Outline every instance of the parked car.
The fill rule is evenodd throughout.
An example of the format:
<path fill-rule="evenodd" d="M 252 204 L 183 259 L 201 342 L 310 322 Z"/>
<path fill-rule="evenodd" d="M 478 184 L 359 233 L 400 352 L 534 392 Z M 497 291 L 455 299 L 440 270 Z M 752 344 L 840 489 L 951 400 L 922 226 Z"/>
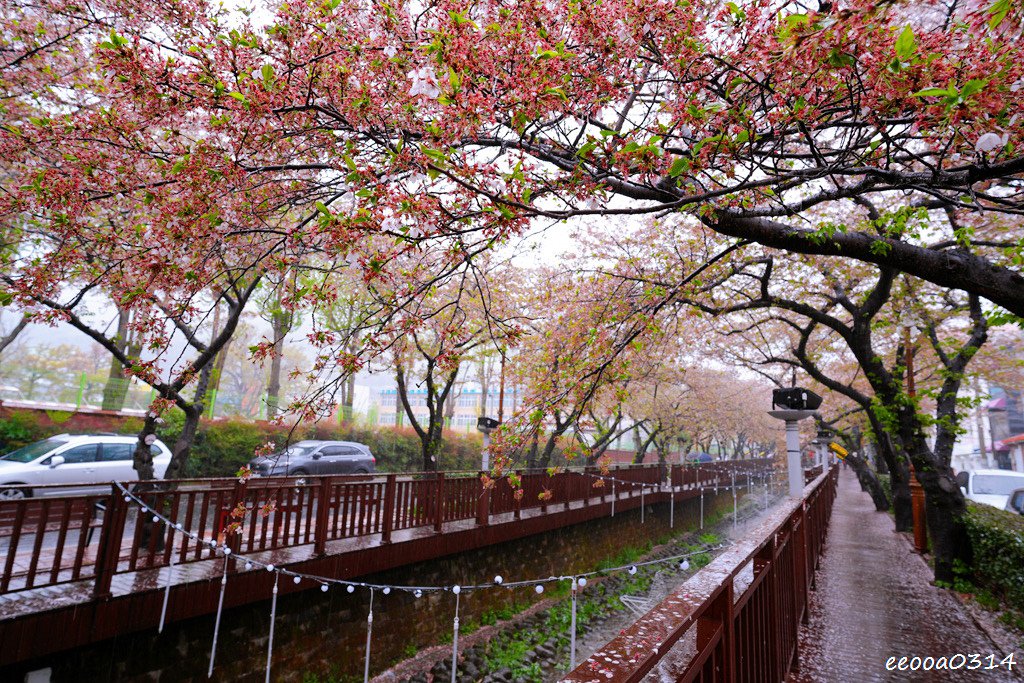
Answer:
<path fill-rule="evenodd" d="M 973 501 L 996 507 L 1000 509 L 1005 509 L 1012 493 L 1017 489 L 1024 487 L 1024 473 L 1015 472 L 1007 470 L 975 470 L 971 471 L 963 471 L 957 474 L 957 481 L 964 491 L 967 498 Z"/>
<path fill-rule="evenodd" d="M 1009 496 L 1005 509 L 1010 512 L 1013 512 L 1024 516 L 1024 488 L 1020 488 L 1013 491 Z"/>
<path fill-rule="evenodd" d="M 72 493 L 84 494 L 108 491 L 110 482 L 138 480 L 137 474 L 133 467 L 133 454 L 138 439 L 134 436 L 122 436 L 110 434 L 87 434 L 81 435 L 61 434 L 31 444 L 0 456 L 0 500 L 18 499 L 35 495 L 45 496 Z M 155 477 L 162 477 L 170 462 L 172 452 L 158 439 L 150 447 L 153 459 Z M 91 487 L 47 488 L 35 490 L 34 487 L 55 484 L 97 484 Z"/>
<path fill-rule="evenodd" d="M 376 461 L 369 448 L 361 443 L 345 441 L 320 441 L 308 440 L 298 442 L 279 452 L 251 461 L 250 466 L 254 474 L 260 476 L 294 476 L 340 474 L 367 474 L 375 472 Z"/>

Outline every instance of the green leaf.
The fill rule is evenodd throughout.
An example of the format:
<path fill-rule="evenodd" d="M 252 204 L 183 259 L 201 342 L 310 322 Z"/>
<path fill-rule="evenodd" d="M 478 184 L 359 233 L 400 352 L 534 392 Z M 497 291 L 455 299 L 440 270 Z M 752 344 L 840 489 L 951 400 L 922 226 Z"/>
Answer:
<path fill-rule="evenodd" d="M 421 152 L 426 156 L 431 159 L 435 161 L 442 162 L 446 161 L 446 157 L 445 153 L 441 150 L 431 148 L 427 147 L 421 147 Z"/>
<path fill-rule="evenodd" d="M 736 21 L 742 21 L 746 16 L 745 11 L 741 8 L 734 2 L 731 1 L 726 3 L 728 8 L 730 12 L 734 17 Z"/>
<path fill-rule="evenodd" d="M 323 215 L 329 218 L 333 216 L 327 206 L 321 201 L 315 201 L 315 208 Z"/>
<path fill-rule="evenodd" d="M 576 156 L 581 159 L 584 159 L 590 155 L 593 150 L 597 147 L 597 142 L 593 140 L 590 140 L 580 147 L 580 149 L 576 152 Z"/>
<path fill-rule="evenodd" d="M 950 92 L 946 89 L 934 87 L 929 87 L 912 94 L 915 97 L 945 97 L 950 96 Z"/>
<path fill-rule="evenodd" d="M 901 33 L 897 39 L 895 45 L 895 53 L 901 62 L 909 62 L 916 52 L 916 40 L 912 28 L 908 25 Z"/>
<path fill-rule="evenodd" d="M 234 91 L 228 93 L 228 96 L 233 98 L 245 104 L 246 100 L 245 95 L 240 92 Z"/>
<path fill-rule="evenodd" d="M 997 0 L 986 10 L 990 16 L 988 24 L 990 29 L 994 30 L 1000 25 L 1007 15 L 1011 7 L 1010 0 Z"/>
<path fill-rule="evenodd" d="M 273 66 L 269 64 L 265 64 L 261 69 L 261 75 L 265 89 L 270 90 L 273 86 L 276 80 Z"/>
<path fill-rule="evenodd" d="M 977 79 L 972 79 L 965 83 L 960 92 L 960 98 L 965 101 L 969 97 L 982 91 L 987 84 L 987 80 Z"/>
<path fill-rule="evenodd" d="M 567 101 L 568 99 L 567 95 L 561 87 L 549 87 L 544 90 L 545 94 L 555 95 L 556 96 L 563 101 Z"/>
<path fill-rule="evenodd" d="M 669 169 L 669 176 L 676 179 L 690 168 L 690 163 L 688 159 L 681 157 L 676 159 L 675 159 Z"/>

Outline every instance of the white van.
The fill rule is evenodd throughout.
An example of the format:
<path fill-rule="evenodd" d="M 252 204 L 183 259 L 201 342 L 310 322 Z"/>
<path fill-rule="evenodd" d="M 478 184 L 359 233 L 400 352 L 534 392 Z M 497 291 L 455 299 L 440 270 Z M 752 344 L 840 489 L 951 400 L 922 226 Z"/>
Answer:
<path fill-rule="evenodd" d="M 957 473 L 957 481 L 963 490 L 967 498 L 973 501 L 996 507 L 1000 509 L 1006 509 L 1010 496 L 1016 489 L 1024 488 L 1024 473 L 998 469 L 996 470 L 976 470 Z"/>
<path fill-rule="evenodd" d="M 13 500 L 38 495 L 42 496 L 106 492 L 113 481 L 133 481 L 138 478 L 133 466 L 133 454 L 138 438 L 134 436 L 102 435 L 93 434 L 85 435 L 60 434 L 0 456 L 0 500 Z M 172 452 L 157 439 L 150 447 L 153 457 L 154 473 L 157 478 L 162 478 L 170 462 Z M 44 488 L 34 491 L 33 487 L 60 484 L 97 484 L 89 488 L 84 486 Z"/>

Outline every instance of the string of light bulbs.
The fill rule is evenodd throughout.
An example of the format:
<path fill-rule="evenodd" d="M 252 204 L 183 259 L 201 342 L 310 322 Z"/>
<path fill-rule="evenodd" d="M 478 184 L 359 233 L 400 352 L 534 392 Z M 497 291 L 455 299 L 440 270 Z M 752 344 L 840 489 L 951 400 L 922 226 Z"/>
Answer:
<path fill-rule="evenodd" d="M 281 576 L 291 577 L 294 584 L 300 584 L 303 580 L 320 584 L 320 591 L 327 592 L 332 585 L 343 587 L 351 595 L 357 588 L 369 591 L 370 603 L 367 619 L 367 638 L 363 681 L 368 681 L 373 619 L 373 599 L 377 591 L 387 596 L 393 591 L 405 592 L 418 599 L 425 594 L 450 592 L 456 599 L 456 610 L 454 620 L 453 656 L 452 671 L 456 671 L 458 654 L 459 598 L 463 591 L 477 591 L 502 587 L 508 589 L 532 587 L 538 595 L 545 591 L 545 585 L 565 581 L 571 582 L 572 612 L 575 618 L 577 591 L 588 585 L 588 578 L 625 571 L 634 576 L 640 567 L 676 562 L 680 571 L 687 571 L 690 567 L 690 558 L 727 547 L 728 543 L 705 545 L 698 549 L 675 555 L 598 570 L 516 581 L 505 581 L 503 576 L 497 575 L 489 582 L 463 585 L 459 584 L 436 586 L 396 585 L 347 580 L 298 572 L 240 553 L 234 553 L 228 544 L 217 542 L 216 538 L 201 538 L 195 531 L 187 531 L 181 523 L 174 521 L 153 509 L 141 498 L 129 490 L 121 482 L 115 482 L 127 502 L 133 502 L 139 507 L 140 515 L 150 515 L 152 523 L 167 526 L 172 547 L 164 591 L 163 606 L 158 633 L 162 632 L 175 568 L 174 533 L 179 533 L 222 554 L 224 563 L 210 655 L 208 678 L 213 675 L 230 558 L 243 563 L 246 571 L 258 568 L 274 574 L 271 605 L 271 615 L 266 664 L 266 681 L 270 681 L 279 580 Z M 626 484 L 655 487 L 648 483 L 628 482 L 610 477 L 586 474 Z M 576 633 L 572 628 L 570 658 L 574 664 L 576 648 Z M 669 486 L 673 493 L 684 487 Z M 724 486 L 716 486 L 714 490 L 731 488 Z M 701 486 L 702 502 L 705 487 Z M 703 529 L 703 506 L 701 525 Z"/>

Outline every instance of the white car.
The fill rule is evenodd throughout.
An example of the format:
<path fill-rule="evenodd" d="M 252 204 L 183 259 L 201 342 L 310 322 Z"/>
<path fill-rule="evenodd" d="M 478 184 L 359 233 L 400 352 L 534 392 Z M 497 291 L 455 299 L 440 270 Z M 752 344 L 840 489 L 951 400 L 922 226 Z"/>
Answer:
<path fill-rule="evenodd" d="M 109 484 L 114 481 L 132 481 L 138 478 L 133 466 L 133 454 L 138 439 L 133 436 L 103 435 L 80 435 L 60 434 L 0 456 L 0 500 L 18 499 L 37 495 L 42 496 L 95 493 L 109 491 Z M 157 478 L 162 478 L 170 462 L 172 452 L 157 439 L 150 447 L 153 457 L 154 473 Z M 34 489 L 35 487 L 61 484 L 96 484 L 92 486 L 59 487 Z"/>
<path fill-rule="evenodd" d="M 1024 488 L 1024 473 L 1002 470 L 976 470 L 957 473 L 957 480 L 968 499 L 1005 510 L 1011 494 L 1017 489 Z"/>

